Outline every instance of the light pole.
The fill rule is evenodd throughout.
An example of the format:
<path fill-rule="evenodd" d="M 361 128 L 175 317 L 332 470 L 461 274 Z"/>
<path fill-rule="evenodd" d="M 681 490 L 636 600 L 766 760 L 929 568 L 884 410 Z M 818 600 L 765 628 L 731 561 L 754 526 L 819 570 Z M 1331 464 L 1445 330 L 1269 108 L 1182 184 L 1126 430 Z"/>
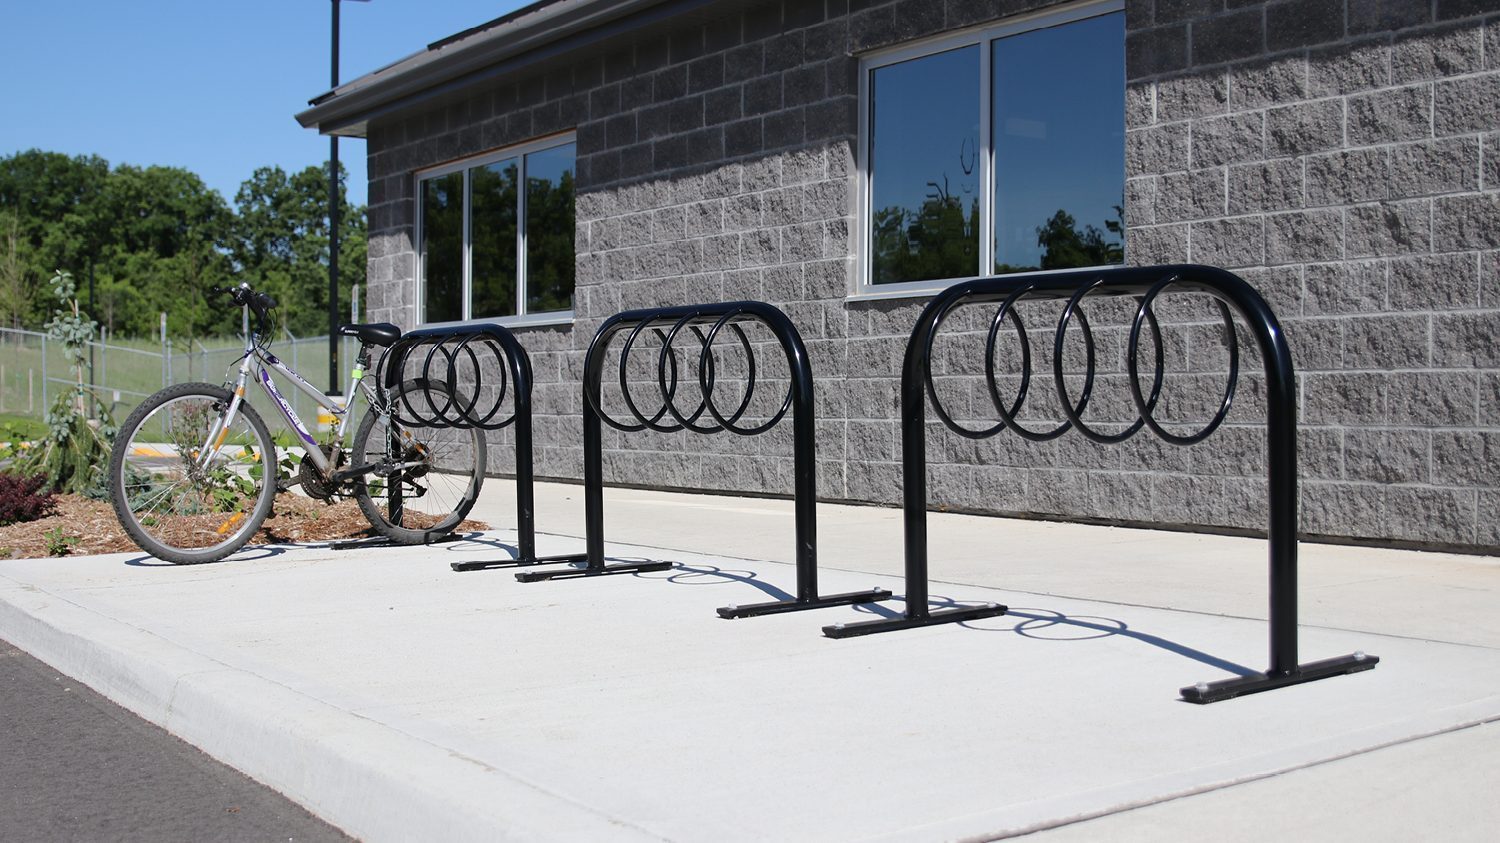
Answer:
<path fill-rule="evenodd" d="M 328 394 L 339 394 L 339 307 L 338 303 L 339 279 L 339 233 L 340 219 L 338 177 L 339 166 L 338 149 L 338 136 L 330 133 L 329 188 L 329 206 L 330 244 L 328 312 L 329 326 L 329 383 Z M 336 89 L 339 84 L 339 62 L 340 0 L 331 0 L 331 75 L 330 90 Z M 369 0 L 347 0 L 351 2 L 369 2 Z"/>

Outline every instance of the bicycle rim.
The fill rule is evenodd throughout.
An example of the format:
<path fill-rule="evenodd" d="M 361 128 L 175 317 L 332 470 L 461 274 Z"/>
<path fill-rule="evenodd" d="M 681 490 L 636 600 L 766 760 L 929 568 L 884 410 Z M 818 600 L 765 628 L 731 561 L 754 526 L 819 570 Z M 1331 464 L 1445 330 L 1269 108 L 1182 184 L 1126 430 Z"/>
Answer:
<path fill-rule="evenodd" d="M 275 453 L 267 431 L 246 403 L 225 428 L 220 423 L 230 398 L 215 391 L 173 394 L 128 421 L 118 444 L 112 473 L 115 507 L 128 533 L 149 553 L 171 562 L 205 562 L 222 558 L 248 542 L 269 510 L 276 479 Z"/>
<path fill-rule="evenodd" d="M 379 532 L 399 541 L 414 542 L 449 531 L 458 525 L 473 506 L 482 483 L 485 466 L 485 445 L 481 431 L 457 428 L 412 427 L 404 424 L 398 415 L 395 420 L 396 438 L 390 439 L 391 418 L 371 412 L 361 424 L 353 462 L 362 465 L 386 460 L 408 466 L 385 477 L 367 475 L 359 498 L 362 510 Z M 399 503 L 393 514 L 393 491 Z M 400 406 L 393 394 L 393 406 Z"/>

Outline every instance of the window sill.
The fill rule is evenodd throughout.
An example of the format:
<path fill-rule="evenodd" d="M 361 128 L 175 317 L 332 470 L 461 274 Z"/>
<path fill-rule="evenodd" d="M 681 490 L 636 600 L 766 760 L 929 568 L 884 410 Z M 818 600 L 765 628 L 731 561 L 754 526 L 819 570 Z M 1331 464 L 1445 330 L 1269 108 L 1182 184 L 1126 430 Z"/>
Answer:
<path fill-rule="evenodd" d="M 1004 278 L 1021 280 L 1065 273 L 1096 270 L 1101 271 L 1120 268 L 1128 264 L 1115 264 L 1007 273 L 1002 276 L 977 276 L 926 282 L 909 282 L 878 286 L 862 285 L 858 290 L 847 295 L 844 300 L 850 302 L 875 301 L 930 297 L 955 285 L 984 278 Z"/>
<path fill-rule="evenodd" d="M 423 328 L 448 327 L 457 327 L 481 324 L 495 324 L 511 330 L 539 327 L 551 327 L 570 326 L 575 322 L 574 312 L 570 310 L 513 317 L 482 318 L 444 322 L 434 322 L 422 323 L 419 327 Z"/>

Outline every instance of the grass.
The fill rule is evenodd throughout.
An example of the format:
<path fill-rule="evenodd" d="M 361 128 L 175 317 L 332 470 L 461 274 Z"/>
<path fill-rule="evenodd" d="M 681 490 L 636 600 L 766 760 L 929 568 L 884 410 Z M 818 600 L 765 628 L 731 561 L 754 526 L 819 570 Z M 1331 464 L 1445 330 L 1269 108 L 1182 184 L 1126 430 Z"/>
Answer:
<path fill-rule="evenodd" d="M 111 339 L 106 347 L 95 344 L 93 381 L 100 401 L 119 424 L 141 400 L 172 382 L 201 381 L 217 384 L 224 382 L 228 368 L 243 354 L 243 342 L 237 338 L 194 340 L 191 353 L 183 352 L 187 340 L 175 340 L 169 366 L 164 362 L 161 344 L 153 340 Z M 23 334 L 0 330 L 0 424 L 10 418 L 40 422 L 58 391 L 67 387 L 70 371 L 62 355 L 62 344 L 48 340 L 44 357 L 41 337 L 33 333 Z M 328 345 L 326 337 L 292 342 L 284 340 L 272 344 L 272 352 L 315 384 L 325 384 L 328 366 Z M 277 384 L 306 425 L 315 426 L 318 408 L 312 400 L 284 380 Z M 285 426 L 280 413 L 258 388 L 253 390 L 250 401 L 275 434 Z M 357 345 L 345 340 L 339 357 L 346 378 Z"/>
<path fill-rule="evenodd" d="M 46 434 L 46 426 L 40 419 L 27 416 L 8 413 L 0 414 L 0 442 L 12 442 L 37 440 Z"/>

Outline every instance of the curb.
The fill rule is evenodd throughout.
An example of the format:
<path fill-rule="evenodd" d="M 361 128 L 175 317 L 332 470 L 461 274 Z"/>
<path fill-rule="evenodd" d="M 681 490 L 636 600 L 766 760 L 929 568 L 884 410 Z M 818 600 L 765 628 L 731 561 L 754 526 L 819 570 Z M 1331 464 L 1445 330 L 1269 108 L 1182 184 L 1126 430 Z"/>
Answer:
<path fill-rule="evenodd" d="M 245 670 L 236 668 L 48 592 L 0 576 L 0 635 L 59 671 L 81 681 L 109 699 L 294 800 L 347 833 L 364 840 L 659 840 L 656 836 L 592 810 L 461 753 L 377 723 Z"/>

